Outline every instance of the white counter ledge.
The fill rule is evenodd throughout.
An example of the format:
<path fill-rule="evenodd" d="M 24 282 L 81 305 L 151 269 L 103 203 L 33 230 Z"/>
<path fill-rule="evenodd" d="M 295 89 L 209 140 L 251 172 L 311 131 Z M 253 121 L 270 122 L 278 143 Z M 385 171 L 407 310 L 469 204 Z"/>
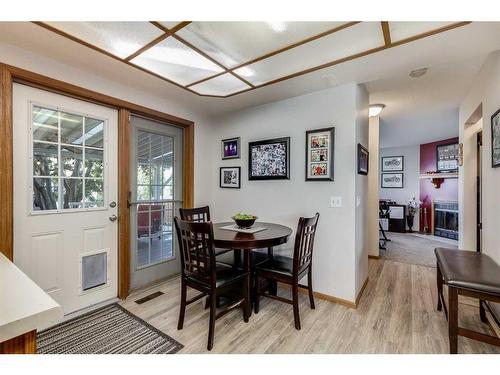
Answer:
<path fill-rule="evenodd" d="M 46 327 L 58 322 L 62 318 L 63 314 L 61 306 L 57 303 L 16 266 L 0 252 L 0 343 L 22 335 L 28 332 Z"/>

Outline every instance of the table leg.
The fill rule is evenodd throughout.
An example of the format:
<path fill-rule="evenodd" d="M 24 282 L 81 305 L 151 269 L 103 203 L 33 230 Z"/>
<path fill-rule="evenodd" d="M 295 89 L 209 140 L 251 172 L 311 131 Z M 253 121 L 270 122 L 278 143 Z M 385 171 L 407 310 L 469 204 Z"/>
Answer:
<path fill-rule="evenodd" d="M 268 290 L 269 294 L 276 296 L 277 294 L 277 281 L 273 280 L 268 280 L 269 286 L 268 285 Z M 273 247 L 268 247 L 268 257 L 271 258 L 274 256 Z"/>
<path fill-rule="evenodd" d="M 252 256 L 251 251 L 247 250 L 246 250 L 242 253 L 244 253 L 244 271 L 249 274 L 245 281 L 247 284 L 246 292 L 247 296 L 247 303 L 245 308 L 247 309 L 247 316 L 250 317 L 252 313 L 251 303 L 251 254 Z"/>

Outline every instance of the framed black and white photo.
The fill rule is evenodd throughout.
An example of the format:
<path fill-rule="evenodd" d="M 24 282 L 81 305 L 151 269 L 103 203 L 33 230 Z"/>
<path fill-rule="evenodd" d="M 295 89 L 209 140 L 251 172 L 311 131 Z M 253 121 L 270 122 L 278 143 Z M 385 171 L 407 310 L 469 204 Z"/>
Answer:
<path fill-rule="evenodd" d="M 289 179 L 290 170 L 289 152 L 290 154 L 290 137 L 285 137 L 283 138 L 278 138 L 253 142 L 249 142 L 249 162 L 248 166 L 249 176 L 249 180 Z"/>
<path fill-rule="evenodd" d="M 240 138 L 238 137 L 236 138 L 226 139 L 221 141 L 221 152 L 222 160 L 240 158 Z"/>
<path fill-rule="evenodd" d="M 450 144 L 440 145 L 436 147 L 436 167 L 438 172 L 448 172 L 457 171 L 458 169 L 459 147 L 458 143 L 454 143 Z"/>
<path fill-rule="evenodd" d="M 369 154 L 368 149 L 363 146 L 360 144 L 358 144 L 357 161 L 357 173 L 359 174 L 366 175 L 368 174 Z"/>
<path fill-rule="evenodd" d="M 382 157 L 382 172 L 386 172 L 403 171 L 404 169 L 404 156 L 384 156 L 386 157 Z"/>
<path fill-rule="evenodd" d="M 306 140 L 305 171 L 305 181 L 334 181 L 334 127 L 329 128 L 318 129 L 306 131 Z"/>
<path fill-rule="evenodd" d="M 491 142 L 492 140 L 491 148 L 492 166 L 493 168 L 500 167 L 500 108 L 492 115 L 491 120 Z"/>
<path fill-rule="evenodd" d="M 220 167 L 220 188 L 232 188 L 239 189 L 241 186 L 241 167 Z"/>
<path fill-rule="evenodd" d="M 382 173 L 381 183 L 381 187 L 384 188 L 402 188 L 404 187 L 403 182 L 403 173 Z"/>

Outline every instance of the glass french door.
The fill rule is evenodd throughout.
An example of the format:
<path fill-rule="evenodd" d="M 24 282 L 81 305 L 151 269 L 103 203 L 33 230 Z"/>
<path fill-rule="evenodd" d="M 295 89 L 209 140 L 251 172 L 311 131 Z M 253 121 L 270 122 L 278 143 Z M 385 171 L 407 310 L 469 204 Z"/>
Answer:
<path fill-rule="evenodd" d="M 178 208 L 182 206 L 182 158 L 183 132 L 181 128 L 153 121 L 139 117 L 131 116 L 132 131 L 131 184 L 131 231 L 132 235 L 131 248 L 131 289 L 137 289 L 169 277 L 180 272 L 180 261 L 174 236 L 173 219 Z"/>

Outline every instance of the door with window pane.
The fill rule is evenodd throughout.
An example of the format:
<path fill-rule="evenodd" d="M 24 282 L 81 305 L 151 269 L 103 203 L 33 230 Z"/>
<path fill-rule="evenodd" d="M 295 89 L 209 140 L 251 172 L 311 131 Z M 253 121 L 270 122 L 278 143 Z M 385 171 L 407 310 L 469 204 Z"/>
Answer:
<path fill-rule="evenodd" d="M 66 314 L 109 300 L 117 296 L 117 227 L 116 222 L 117 174 L 117 111 L 112 109 L 15 83 L 13 90 L 14 192 L 14 262 L 41 287 L 61 304 Z"/>
<path fill-rule="evenodd" d="M 177 246 L 174 237 L 173 218 L 178 210 L 182 205 L 182 129 L 170 125 L 132 116 L 131 121 L 132 130 L 131 187 L 132 252 L 131 257 L 131 288 L 136 289 L 176 274 L 180 271 L 180 260 L 176 250 Z"/>

